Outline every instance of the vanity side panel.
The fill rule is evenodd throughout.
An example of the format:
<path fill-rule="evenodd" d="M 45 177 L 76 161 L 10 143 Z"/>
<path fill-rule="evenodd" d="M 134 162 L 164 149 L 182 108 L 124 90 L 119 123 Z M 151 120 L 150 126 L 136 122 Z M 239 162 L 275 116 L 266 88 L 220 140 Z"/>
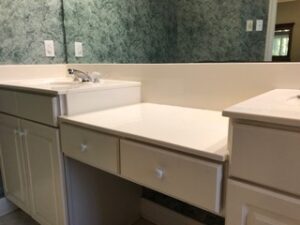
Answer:
<path fill-rule="evenodd" d="M 70 221 L 70 224 L 75 225 L 132 225 L 140 218 L 140 208 L 142 189 L 140 186 L 105 172 L 67 157 L 65 157 L 68 195 L 68 205 Z"/>

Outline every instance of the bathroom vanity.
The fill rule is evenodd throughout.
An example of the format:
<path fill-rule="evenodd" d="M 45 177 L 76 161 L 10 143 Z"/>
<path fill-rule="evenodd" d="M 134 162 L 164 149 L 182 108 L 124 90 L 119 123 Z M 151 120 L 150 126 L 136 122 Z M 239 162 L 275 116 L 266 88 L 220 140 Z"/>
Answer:
<path fill-rule="evenodd" d="M 134 82 L 112 81 L 105 81 L 95 84 L 74 82 L 70 79 L 66 78 L 59 79 L 19 81 L 0 84 L 0 142 L 1 166 L 6 197 L 31 216 L 42 225 L 68 225 L 64 170 L 63 160 L 60 143 L 58 116 L 65 115 L 69 115 L 137 103 L 140 102 L 140 83 Z"/>
<path fill-rule="evenodd" d="M 188 224 L 203 225 L 199 222 L 184 216 L 144 198 L 142 188 L 147 188 L 220 217 L 225 217 L 227 225 L 300 225 L 300 189 L 299 176 L 300 116 L 299 111 L 300 103 L 299 90 L 275 90 L 248 100 L 226 109 L 223 113 L 229 120 L 216 111 L 196 109 L 147 103 L 141 103 L 141 83 L 133 82 L 105 80 L 99 83 L 78 83 L 66 78 L 58 79 L 21 81 L 0 84 L 0 142 L 1 164 L 5 193 L 8 199 L 30 215 L 42 225 L 96 225 L 100 224 L 119 225 L 169 224 L 176 225 Z"/>
<path fill-rule="evenodd" d="M 230 117 L 229 150 L 230 150 L 228 191 L 226 209 L 226 224 L 229 225 L 295 225 L 300 224 L 300 165 L 299 161 L 300 157 L 300 115 L 299 106 L 300 108 L 299 90 L 275 90 L 256 97 L 226 109 L 223 114 Z"/>
<path fill-rule="evenodd" d="M 223 215 L 226 162 L 228 157 L 227 144 L 228 120 L 221 116 L 221 112 L 145 103 L 108 110 L 61 118 L 61 133 L 62 149 L 67 159 L 67 181 L 70 216 L 72 225 L 84 225 L 88 217 L 90 225 L 103 224 L 117 225 L 122 224 L 134 224 L 141 216 L 155 224 L 157 218 L 153 218 L 145 208 L 141 196 L 141 186 L 147 187 L 218 215 Z M 176 220 L 171 223 L 176 225 Z"/>

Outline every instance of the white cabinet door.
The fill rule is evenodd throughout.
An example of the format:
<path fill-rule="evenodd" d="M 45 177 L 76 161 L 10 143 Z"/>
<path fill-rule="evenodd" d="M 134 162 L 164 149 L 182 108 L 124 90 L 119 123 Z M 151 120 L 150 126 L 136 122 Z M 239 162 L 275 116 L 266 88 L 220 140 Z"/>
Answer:
<path fill-rule="evenodd" d="M 298 198 L 285 195 L 236 181 L 229 180 L 228 185 L 228 192 L 226 208 L 226 225 L 300 225 L 300 199 Z"/>
<path fill-rule="evenodd" d="M 31 197 L 32 211 L 32 217 L 43 225 L 62 225 L 66 224 L 65 217 L 64 197 L 62 161 L 59 145 L 59 134 L 57 129 L 52 128 L 26 121 L 22 121 L 22 127 L 26 134 L 24 137 L 24 143 L 27 159 L 29 183 Z"/>
<path fill-rule="evenodd" d="M 1 166 L 5 192 L 7 198 L 28 213 L 29 206 L 28 191 L 26 179 L 26 175 L 24 155 L 20 136 L 21 134 L 20 124 L 20 120 L 13 117 L 7 116 L 0 113 L 0 140 Z"/>

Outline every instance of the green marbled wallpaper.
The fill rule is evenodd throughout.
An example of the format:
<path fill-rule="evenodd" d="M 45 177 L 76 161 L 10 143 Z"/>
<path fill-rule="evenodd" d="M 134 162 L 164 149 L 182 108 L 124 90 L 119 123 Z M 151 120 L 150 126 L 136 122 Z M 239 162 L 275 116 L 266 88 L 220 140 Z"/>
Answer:
<path fill-rule="evenodd" d="M 263 19 L 267 25 L 269 0 L 177 0 L 177 55 L 177 62 L 225 61 L 264 61 L 266 30 L 263 32 L 245 32 L 246 20 L 251 19 Z"/>
<path fill-rule="evenodd" d="M 64 37 L 63 35 L 62 4 L 61 0 L 0 0 L 0 64 L 40 64 L 65 63 Z M 49 40 L 49 39 L 55 42 L 56 58 L 49 58 L 45 57 L 44 46 L 43 40 Z"/>
<path fill-rule="evenodd" d="M 68 62 L 73 63 L 187 63 L 209 61 L 263 61 L 266 32 L 245 32 L 246 19 L 262 19 L 267 23 L 268 6 L 269 0 L 121 0 L 64 0 L 66 36 L 68 53 Z M 78 58 L 74 56 L 74 41 L 82 41 L 84 48 L 84 58 Z"/>
<path fill-rule="evenodd" d="M 175 18 L 169 7 L 172 0 L 71 0 L 64 0 L 66 36 L 69 62 L 96 63 L 108 63 L 112 62 L 125 63 L 164 62 L 168 62 L 173 45 L 176 40 L 170 35 L 176 31 L 174 26 Z M 83 42 L 85 58 L 74 58 L 74 41 Z"/>
<path fill-rule="evenodd" d="M 0 15 L 0 64 L 33 64 L 66 63 L 65 57 L 67 56 L 70 63 L 171 63 L 211 61 L 262 61 L 263 57 L 265 41 L 265 32 L 245 32 L 245 24 L 247 19 L 262 19 L 267 20 L 268 0 L 83 0 L 64 0 L 67 47 L 64 43 L 64 34 L 62 16 L 62 0 L 1 0 Z M 45 58 L 43 42 L 47 39 L 55 40 L 56 58 Z M 84 45 L 84 58 L 74 58 L 74 41 L 81 41 Z M 65 46 L 69 50 L 65 53 Z"/>

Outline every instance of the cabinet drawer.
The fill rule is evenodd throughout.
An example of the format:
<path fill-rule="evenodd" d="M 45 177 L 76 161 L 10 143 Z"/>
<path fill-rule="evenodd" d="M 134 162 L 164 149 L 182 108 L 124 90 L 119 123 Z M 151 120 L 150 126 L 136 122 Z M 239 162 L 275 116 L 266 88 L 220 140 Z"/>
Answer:
<path fill-rule="evenodd" d="M 118 138 L 96 132 L 86 129 L 78 127 L 65 124 L 61 124 L 61 135 L 62 149 L 65 154 L 70 157 L 77 160 L 90 165 L 97 168 L 111 172 L 116 173 L 118 172 L 118 154 L 119 142 Z"/>
<path fill-rule="evenodd" d="M 59 113 L 59 107 L 58 98 L 55 96 L 50 96 L 33 94 L 29 93 L 17 92 L 16 94 L 18 109 L 18 116 L 27 119 L 54 126 L 58 125 L 57 124 L 57 117 Z"/>
<path fill-rule="evenodd" d="M 230 165 L 230 176 L 247 180 L 260 184 L 295 194 L 300 195 L 300 165 L 299 161 L 300 157 L 300 133 L 284 130 L 267 128 L 241 124 L 233 124 L 233 136 Z"/>
<path fill-rule="evenodd" d="M 6 113 L 16 115 L 17 111 L 16 95 L 17 94 L 13 91 L 2 89 L 0 89 L 0 111 Z"/>
<path fill-rule="evenodd" d="M 125 140 L 121 140 L 121 175 L 131 180 L 158 191 L 164 193 L 201 208 L 203 208 L 216 213 L 220 213 L 221 204 L 222 170 L 222 165 L 175 153 L 165 150 Z"/>
<path fill-rule="evenodd" d="M 239 182 L 231 180 L 229 180 L 228 185 L 228 191 L 226 209 L 226 225 L 248 224 L 259 225 L 300 225 L 300 199 L 291 197 L 257 187 Z"/>

